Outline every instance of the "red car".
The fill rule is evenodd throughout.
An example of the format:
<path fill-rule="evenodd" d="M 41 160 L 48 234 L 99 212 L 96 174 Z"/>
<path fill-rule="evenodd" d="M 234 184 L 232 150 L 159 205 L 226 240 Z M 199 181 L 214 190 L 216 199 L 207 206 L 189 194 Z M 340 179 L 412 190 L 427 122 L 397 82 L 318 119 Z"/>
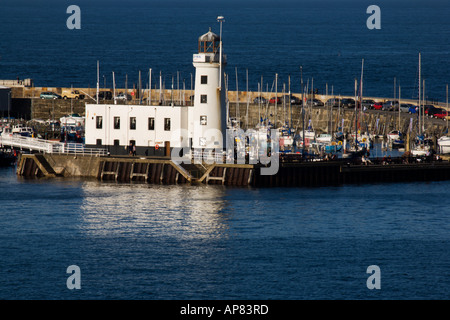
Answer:
<path fill-rule="evenodd" d="M 433 117 L 439 119 L 443 119 L 445 120 L 448 114 L 446 110 L 441 108 L 439 109 L 432 114 L 431 117 Z"/>
<path fill-rule="evenodd" d="M 278 104 L 282 104 L 282 101 L 280 97 L 272 97 L 269 101 L 270 102 L 268 103 L 275 104 L 275 102 Z"/>
<path fill-rule="evenodd" d="M 375 104 L 374 102 L 373 109 L 378 110 L 382 110 L 383 104 L 380 102 L 376 102 Z"/>

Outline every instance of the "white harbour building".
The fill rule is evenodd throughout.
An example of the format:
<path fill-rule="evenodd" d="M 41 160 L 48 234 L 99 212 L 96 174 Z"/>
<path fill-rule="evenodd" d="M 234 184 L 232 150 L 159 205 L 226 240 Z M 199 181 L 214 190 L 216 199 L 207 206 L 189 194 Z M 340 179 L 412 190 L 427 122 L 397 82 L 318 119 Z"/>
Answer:
<path fill-rule="evenodd" d="M 226 60 L 221 49 L 222 43 L 220 37 L 210 30 L 198 39 L 198 53 L 193 55 L 193 64 L 195 68 L 195 90 L 193 106 L 169 105 L 171 106 L 150 105 L 86 104 L 85 121 L 85 142 L 87 147 L 106 148 L 113 155 L 128 154 L 130 145 L 135 146 L 136 155 L 154 155 L 158 156 L 169 155 L 173 148 L 203 149 L 208 148 L 223 149 L 225 145 L 225 134 L 227 126 L 224 83 L 223 77 Z"/>

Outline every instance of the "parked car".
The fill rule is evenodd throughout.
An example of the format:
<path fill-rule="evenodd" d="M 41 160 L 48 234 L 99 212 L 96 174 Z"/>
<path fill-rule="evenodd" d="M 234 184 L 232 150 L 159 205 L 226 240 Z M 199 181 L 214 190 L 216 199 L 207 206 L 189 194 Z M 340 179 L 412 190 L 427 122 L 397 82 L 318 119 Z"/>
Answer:
<path fill-rule="evenodd" d="M 340 99 L 338 98 L 332 98 L 328 99 L 325 103 L 325 106 L 330 107 L 339 107 L 340 103 Z"/>
<path fill-rule="evenodd" d="M 432 118 L 443 119 L 447 116 L 447 111 L 445 109 L 441 108 L 433 108 L 428 111 L 428 116 Z"/>
<path fill-rule="evenodd" d="M 292 105 L 302 105 L 302 99 L 299 98 L 299 97 L 291 95 L 290 100 Z"/>
<path fill-rule="evenodd" d="M 423 111 L 425 115 L 428 115 L 428 111 L 431 109 L 435 108 L 435 106 L 433 105 L 424 105 L 423 107 Z"/>
<path fill-rule="evenodd" d="M 272 97 L 269 101 L 269 103 L 273 104 L 278 103 L 276 104 L 281 104 L 282 102 L 281 98 L 279 97 Z"/>
<path fill-rule="evenodd" d="M 342 99 L 341 103 L 341 107 L 348 108 L 355 108 L 355 100 L 351 98 L 346 98 Z"/>
<path fill-rule="evenodd" d="M 371 99 L 364 99 L 363 101 L 362 99 L 362 104 L 363 108 L 371 109 L 375 109 L 374 108 L 375 101 Z"/>
<path fill-rule="evenodd" d="M 295 96 L 291 95 L 292 96 L 286 95 L 282 97 L 282 102 L 285 101 L 287 105 L 288 104 L 291 103 L 291 105 L 300 105 L 302 104 L 302 100 L 299 98 Z"/>
<path fill-rule="evenodd" d="M 43 92 L 40 94 L 40 98 L 43 99 L 61 99 L 62 97 L 58 94 L 51 92 Z"/>
<path fill-rule="evenodd" d="M 383 105 L 382 110 L 387 111 L 398 111 L 399 106 L 398 105 L 398 101 L 390 100 L 383 103 Z"/>
<path fill-rule="evenodd" d="M 256 104 L 262 103 L 263 104 L 267 103 L 267 99 L 266 99 L 263 97 L 257 97 L 252 101 Z"/>
<path fill-rule="evenodd" d="M 409 112 L 411 104 L 405 103 L 400 104 L 400 108 L 399 106 L 400 112 L 410 113 Z"/>
<path fill-rule="evenodd" d="M 128 100 L 128 101 L 132 100 L 132 99 L 131 95 L 127 94 L 123 93 L 125 92 L 121 92 L 114 98 L 117 100 Z"/>
<path fill-rule="evenodd" d="M 375 103 L 373 108 L 376 110 L 382 110 L 383 104 L 381 102 L 377 102 Z"/>
<path fill-rule="evenodd" d="M 99 100 L 112 100 L 112 92 L 110 91 L 100 91 L 99 94 Z"/>
<path fill-rule="evenodd" d="M 312 99 L 307 99 L 306 104 L 308 106 L 315 106 L 319 107 L 324 106 L 324 104 L 321 100 L 314 98 Z"/>
<path fill-rule="evenodd" d="M 411 104 L 409 108 L 409 114 L 414 114 L 418 112 L 418 106 L 414 105 Z"/>
<path fill-rule="evenodd" d="M 444 109 L 440 109 L 442 110 L 441 112 L 434 115 L 434 117 L 440 119 L 447 120 L 449 115 L 448 111 Z"/>
<path fill-rule="evenodd" d="M 62 94 L 61 96 L 65 99 L 84 99 L 85 97 L 85 95 L 81 93 L 77 90 L 65 89 L 62 90 Z"/>

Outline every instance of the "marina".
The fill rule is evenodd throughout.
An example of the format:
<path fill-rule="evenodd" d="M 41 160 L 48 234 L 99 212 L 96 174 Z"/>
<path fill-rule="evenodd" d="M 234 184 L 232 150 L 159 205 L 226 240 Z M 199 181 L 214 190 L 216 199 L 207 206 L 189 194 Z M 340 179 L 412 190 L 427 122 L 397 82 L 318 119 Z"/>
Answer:
<path fill-rule="evenodd" d="M 37 132 L 21 123 L 3 125 L 0 140 L 1 147 L 16 148 L 18 153 L 17 175 L 27 177 L 81 177 L 125 183 L 140 182 L 155 184 L 219 184 L 231 186 L 276 187 L 332 186 L 353 183 L 416 181 L 450 180 L 450 164 L 448 160 L 448 115 L 441 119 L 429 117 L 425 120 L 425 100 L 418 99 L 417 115 L 405 109 L 402 114 L 399 101 L 383 99 L 383 107 L 388 104 L 389 109 L 377 111 L 374 105 L 382 99 L 362 97 L 364 59 L 359 82 L 355 79 L 355 98 L 316 95 L 309 81 L 301 94 L 285 96 L 285 86 L 280 99 L 277 92 L 269 99 L 272 94 L 257 92 L 259 97 L 250 109 L 250 92 L 248 92 L 245 113 L 241 111 L 240 98 L 242 92 L 234 92 L 233 107 L 231 103 L 232 95 L 227 89 L 228 76 L 225 72 L 227 57 L 222 50 L 222 38 L 210 30 L 198 38 L 198 53 L 193 54 L 193 65 L 195 69 L 195 90 L 189 92 L 157 89 L 143 90 L 124 91 L 124 101 L 118 103 L 115 90 L 111 96 L 114 101 L 100 99 L 100 90 L 90 94 L 82 89 L 71 88 L 69 98 L 67 89 L 60 89 L 64 96 L 56 94 L 47 99 L 48 90 L 39 96 L 40 102 L 37 108 L 52 108 L 52 120 L 42 121 L 51 132 Z M 61 109 L 61 101 L 70 100 L 70 111 L 55 121 L 54 108 Z M 382 158 L 371 155 L 375 141 L 385 152 Z M 403 151 L 393 159 L 387 149 Z M 59 139 L 42 139 L 54 135 L 59 130 Z M 442 110 L 448 109 L 448 87 L 447 100 Z M 28 98 L 28 104 L 33 105 L 33 98 Z M 419 70 L 422 62 L 419 52 Z M 421 87 L 419 71 L 419 98 Z M 170 100 L 163 98 L 169 92 Z M 78 107 L 74 109 L 74 101 L 78 102 Z M 38 113 L 35 107 L 30 113 Z M 148 77 L 151 83 L 151 68 Z M 23 96 L 25 87 L 21 86 Z"/>
<path fill-rule="evenodd" d="M 373 18 L 362 1 L 193 1 L 112 1 L 104 2 L 80 0 L 81 29 L 70 29 L 66 23 L 75 19 L 60 0 L 50 4 L 4 0 L 1 11 L 0 88 L 0 260 L 0 299 L 73 300 L 153 300 L 152 311 L 162 308 L 167 318 L 180 318 L 183 311 L 178 306 L 212 306 L 211 318 L 221 316 L 222 298 L 232 304 L 259 300 L 269 318 L 282 318 L 276 300 L 290 300 L 283 312 L 290 318 L 289 306 L 299 311 L 299 300 L 445 300 L 449 298 L 449 214 L 445 204 L 450 183 L 450 160 L 448 112 L 448 5 L 431 1 L 381 1 L 381 29 L 370 29 L 365 22 Z"/>

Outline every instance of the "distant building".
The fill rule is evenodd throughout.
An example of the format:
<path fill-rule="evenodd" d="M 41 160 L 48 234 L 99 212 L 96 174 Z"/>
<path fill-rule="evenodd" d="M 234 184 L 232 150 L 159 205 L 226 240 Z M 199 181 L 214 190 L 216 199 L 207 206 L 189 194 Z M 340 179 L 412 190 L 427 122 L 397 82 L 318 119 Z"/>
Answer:
<path fill-rule="evenodd" d="M 220 60 L 220 37 L 210 31 L 198 38 L 198 53 L 193 55 L 193 64 L 195 68 L 195 92 L 193 106 L 172 105 L 168 106 L 154 105 L 141 105 L 87 104 L 85 115 L 85 142 L 88 147 L 97 147 L 107 148 L 112 155 L 128 154 L 134 145 L 137 155 L 169 155 L 171 148 L 223 148 L 225 144 L 226 118 L 225 95 L 223 73 L 224 68 L 219 65 L 226 63 L 224 55 Z"/>
<path fill-rule="evenodd" d="M 3 86 L 0 86 L 0 112 L 1 112 L 0 116 L 4 117 L 8 117 L 8 109 L 10 112 L 11 104 L 11 88 Z"/>

